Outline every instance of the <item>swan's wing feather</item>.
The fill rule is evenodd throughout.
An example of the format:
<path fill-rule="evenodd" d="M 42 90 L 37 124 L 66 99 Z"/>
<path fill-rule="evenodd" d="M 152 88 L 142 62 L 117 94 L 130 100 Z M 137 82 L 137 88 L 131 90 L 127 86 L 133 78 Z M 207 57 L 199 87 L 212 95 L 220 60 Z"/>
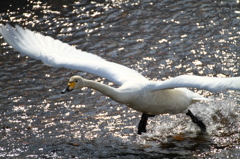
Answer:
<path fill-rule="evenodd" d="M 115 83 L 120 85 L 131 80 L 145 80 L 147 79 L 137 72 L 129 68 L 119 64 L 107 61 L 96 55 L 79 50 L 69 45 L 58 40 L 56 40 L 48 36 L 45 36 L 39 33 L 35 33 L 27 29 L 24 29 L 19 26 L 16 26 L 16 29 L 7 24 L 6 26 L 2 25 L 0 28 L 0 33 L 9 44 L 16 50 L 24 55 L 43 61 L 45 64 L 56 67 L 63 67 L 71 69 L 79 70 L 84 71 L 106 78 L 111 81 Z"/>
<path fill-rule="evenodd" d="M 175 88 L 180 87 L 187 87 L 203 89 L 213 92 L 219 92 L 223 90 L 228 89 L 236 90 L 240 91 L 240 77 L 225 78 L 207 77 L 198 76 L 190 75 L 183 75 L 164 81 L 159 81 L 151 85 L 152 89 L 152 90 L 167 89 Z"/>

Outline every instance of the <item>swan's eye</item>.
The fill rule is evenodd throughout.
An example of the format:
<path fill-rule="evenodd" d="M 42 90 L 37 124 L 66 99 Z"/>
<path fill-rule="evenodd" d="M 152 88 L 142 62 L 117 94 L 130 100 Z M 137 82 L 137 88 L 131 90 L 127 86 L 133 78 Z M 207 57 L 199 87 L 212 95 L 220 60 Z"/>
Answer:
<path fill-rule="evenodd" d="M 78 82 L 78 80 L 74 81 L 77 82 Z"/>

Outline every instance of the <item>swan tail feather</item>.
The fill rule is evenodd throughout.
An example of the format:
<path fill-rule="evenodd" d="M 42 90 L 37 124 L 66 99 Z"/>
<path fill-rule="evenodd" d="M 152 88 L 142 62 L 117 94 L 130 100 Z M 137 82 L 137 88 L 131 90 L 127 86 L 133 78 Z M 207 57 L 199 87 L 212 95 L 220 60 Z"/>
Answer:
<path fill-rule="evenodd" d="M 193 98 L 194 101 L 203 101 L 201 100 L 208 101 L 212 101 L 213 99 L 202 97 L 201 98 L 197 97 L 198 98 Z"/>

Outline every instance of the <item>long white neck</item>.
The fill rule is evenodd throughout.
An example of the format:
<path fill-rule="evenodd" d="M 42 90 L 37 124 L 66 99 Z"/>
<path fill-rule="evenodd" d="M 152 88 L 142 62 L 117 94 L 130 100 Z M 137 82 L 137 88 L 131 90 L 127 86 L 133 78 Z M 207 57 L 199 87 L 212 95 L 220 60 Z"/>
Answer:
<path fill-rule="evenodd" d="M 92 88 L 100 92 L 105 95 L 110 97 L 112 99 L 120 103 L 124 103 L 124 105 L 127 101 L 126 94 L 125 96 L 123 91 L 122 93 L 118 88 L 114 88 L 104 84 L 90 80 L 84 79 L 84 87 L 87 87 Z"/>

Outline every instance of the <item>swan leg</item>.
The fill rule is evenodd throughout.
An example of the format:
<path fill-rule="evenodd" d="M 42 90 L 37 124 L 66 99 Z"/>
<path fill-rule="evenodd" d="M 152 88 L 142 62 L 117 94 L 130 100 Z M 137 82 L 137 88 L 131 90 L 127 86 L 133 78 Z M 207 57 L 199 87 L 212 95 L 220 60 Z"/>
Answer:
<path fill-rule="evenodd" d="M 189 109 L 188 112 L 185 114 L 191 117 L 192 121 L 193 122 L 197 124 L 200 128 L 202 132 L 206 132 L 206 126 L 200 119 L 193 115 L 191 111 Z"/>
<path fill-rule="evenodd" d="M 142 135 L 141 134 L 142 132 L 146 132 L 146 128 L 148 117 L 153 117 L 156 115 L 151 115 L 143 113 L 141 117 L 141 119 L 138 126 L 138 134 Z"/>

